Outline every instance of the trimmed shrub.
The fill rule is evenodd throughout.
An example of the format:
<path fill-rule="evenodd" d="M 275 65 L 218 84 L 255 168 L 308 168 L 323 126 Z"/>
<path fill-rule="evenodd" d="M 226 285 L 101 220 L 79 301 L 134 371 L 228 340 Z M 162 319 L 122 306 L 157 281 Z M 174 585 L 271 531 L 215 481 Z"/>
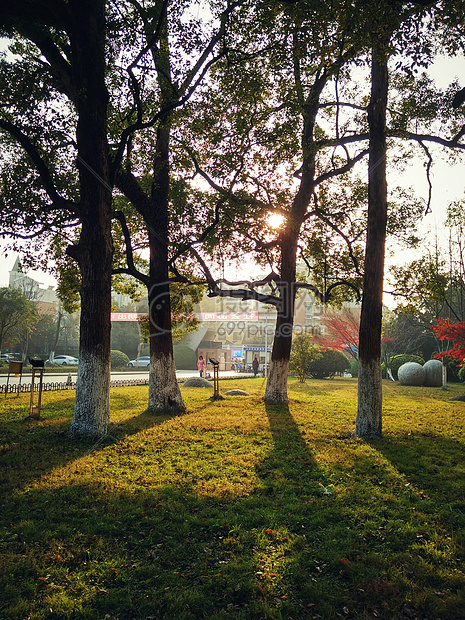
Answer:
<path fill-rule="evenodd" d="M 321 357 L 321 354 L 318 347 L 314 347 L 312 337 L 306 333 L 300 333 L 295 336 L 293 340 L 289 366 L 290 371 L 296 375 L 301 383 L 305 382 L 305 378 L 309 373 L 309 367 L 312 362 Z"/>
<path fill-rule="evenodd" d="M 349 368 L 350 363 L 347 357 L 340 351 L 328 349 L 320 349 L 321 357 L 310 363 L 308 370 L 308 373 L 314 378 L 320 379 L 332 377 L 338 373 L 343 373 Z"/>
<path fill-rule="evenodd" d="M 209 388 L 213 388 L 214 386 L 211 382 L 204 378 L 199 376 L 200 377 L 191 377 L 187 379 L 186 380 L 183 384 L 183 387 L 188 387 Z"/>
<path fill-rule="evenodd" d="M 114 368 L 125 367 L 129 361 L 130 361 L 128 356 L 124 353 L 120 351 L 116 350 L 111 350 L 111 368 Z"/>
<path fill-rule="evenodd" d="M 358 377 L 358 368 L 359 362 L 358 364 L 358 359 L 353 359 L 350 363 L 349 369 L 348 371 L 352 376 L 353 378 Z"/>
<path fill-rule="evenodd" d="M 425 361 L 421 356 L 410 354 L 400 354 L 390 358 L 390 365 L 393 376 L 395 380 L 398 380 L 398 371 L 400 367 L 404 364 L 408 362 L 415 362 L 421 365 L 423 365 Z"/>
<path fill-rule="evenodd" d="M 185 345 L 174 345 L 173 349 L 174 359 L 175 365 L 177 369 L 186 370 L 197 370 L 197 359 L 195 351 L 189 347 Z"/>

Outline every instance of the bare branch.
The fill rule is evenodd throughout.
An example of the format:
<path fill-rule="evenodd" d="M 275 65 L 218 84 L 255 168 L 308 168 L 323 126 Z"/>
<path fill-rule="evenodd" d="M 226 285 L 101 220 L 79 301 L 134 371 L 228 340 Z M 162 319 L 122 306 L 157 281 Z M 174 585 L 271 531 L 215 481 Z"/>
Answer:
<path fill-rule="evenodd" d="M 201 244 L 211 232 L 215 229 L 219 222 L 220 205 L 222 204 L 222 201 L 218 201 L 215 208 L 215 216 L 213 222 L 208 226 L 206 228 L 198 238 L 189 243 L 183 244 L 176 252 L 170 260 L 170 268 L 172 267 L 177 258 L 178 258 L 188 250 L 192 249 L 193 246 Z"/>
<path fill-rule="evenodd" d="M 212 65 L 224 56 L 225 52 L 221 52 L 208 61 L 208 57 L 213 54 L 214 48 L 224 35 L 228 16 L 236 9 L 243 4 L 245 0 L 239 0 L 230 4 L 221 16 L 220 26 L 207 45 L 187 76 L 180 88 L 175 88 L 169 76 L 158 67 L 158 69 L 169 83 L 173 90 L 174 98 L 168 105 L 164 106 L 147 121 L 143 122 L 139 85 L 133 74 L 132 70 L 139 60 L 153 47 L 160 36 L 163 15 L 166 11 L 168 0 L 163 0 L 164 4 L 155 31 L 137 57 L 127 70 L 130 76 L 130 87 L 135 96 L 137 111 L 137 118 L 136 122 L 125 128 L 121 135 L 113 161 L 113 175 L 121 163 L 128 139 L 137 131 L 152 127 L 160 120 L 167 117 L 170 113 L 186 104 L 202 82 Z M 137 9 L 147 28 L 147 23 L 143 16 L 145 9 L 135 0 L 130 0 Z"/>
<path fill-rule="evenodd" d="M 445 147 L 454 148 L 465 151 L 465 144 L 458 143 L 455 138 L 448 140 L 437 136 L 421 134 L 418 134 L 410 132 L 403 132 L 401 133 L 393 131 L 387 130 L 387 137 L 406 139 L 418 142 L 429 142 L 433 143 L 438 144 Z"/>
<path fill-rule="evenodd" d="M 127 268 L 120 268 L 114 269 L 112 273 L 116 274 L 120 274 L 122 273 L 130 275 L 142 282 L 147 286 L 149 285 L 149 280 L 148 276 L 137 269 L 134 263 L 133 251 L 131 239 L 125 216 L 122 211 L 115 211 L 115 217 L 120 223 L 125 241 Z"/>
<path fill-rule="evenodd" d="M 428 197 L 427 206 L 424 215 L 426 216 L 432 212 L 431 208 L 432 192 L 432 183 L 430 175 L 432 163 L 433 163 L 433 159 L 429 150 L 425 144 L 421 140 L 419 143 L 423 149 L 427 157 L 428 161 L 426 168 L 426 175 L 428 186 Z"/>
<path fill-rule="evenodd" d="M 352 158 L 347 161 L 345 165 L 322 174 L 315 181 L 315 186 L 320 184 L 327 180 L 332 178 L 343 174 L 351 170 L 355 165 L 357 163 L 363 159 L 369 153 L 368 148 L 361 151 L 356 155 Z"/>

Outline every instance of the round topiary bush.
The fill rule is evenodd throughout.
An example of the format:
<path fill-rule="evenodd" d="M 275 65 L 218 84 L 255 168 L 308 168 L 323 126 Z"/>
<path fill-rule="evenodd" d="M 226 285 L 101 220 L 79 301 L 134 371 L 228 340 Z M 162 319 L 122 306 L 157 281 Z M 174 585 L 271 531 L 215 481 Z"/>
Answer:
<path fill-rule="evenodd" d="M 332 377 L 338 373 L 342 373 L 348 369 L 350 365 L 348 358 L 340 351 L 327 349 L 320 350 L 321 357 L 311 362 L 308 368 L 308 374 L 314 378 L 320 379 Z"/>
<path fill-rule="evenodd" d="M 187 379 L 186 380 L 183 384 L 183 387 L 191 387 L 208 388 L 212 388 L 214 387 L 212 383 L 206 379 L 199 376 L 200 377 L 191 377 Z"/>
<path fill-rule="evenodd" d="M 401 366 L 398 370 L 398 378 L 401 385 L 408 386 L 423 386 L 425 382 L 426 374 L 425 370 L 421 364 L 414 362 L 407 362 Z"/>
<path fill-rule="evenodd" d="M 398 371 L 400 367 L 404 364 L 408 362 L 415 362 L 421 365 L 425 364 L 424 363 L 424 359 L 419 356 L 411 354 L 400 354 L 390 358 L 390 368 L 392 372 L 394 379 L 398 381 Z"/>
<path fill-rule="evenodd" d="M 120 351 L 116 350 L 112 350 L 111 353 L 111 368 L 116 368 L 125 367 L 129 361 L 129 357 L 124 353 Z"/>

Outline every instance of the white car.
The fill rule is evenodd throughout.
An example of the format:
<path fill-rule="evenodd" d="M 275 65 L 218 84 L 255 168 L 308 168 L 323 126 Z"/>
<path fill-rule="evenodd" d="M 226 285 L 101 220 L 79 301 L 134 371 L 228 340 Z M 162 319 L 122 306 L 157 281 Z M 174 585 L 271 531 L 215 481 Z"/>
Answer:
<path fill-rule="evenodd" d="M 148 356 L 142 356 L 137 359 L 131 360 L 127 364 L 128 367 L 149 367 L 150 365 L 150 357 Z"/>
<path fill-rule="evenodd" d="M 78 365 L 78 359 L 72 356 L 62 355 L 56 355 L 58 356 L 54 356 L 54 358 L 53 363 L 56 364 L 70 366 L 74 365 Z"/>

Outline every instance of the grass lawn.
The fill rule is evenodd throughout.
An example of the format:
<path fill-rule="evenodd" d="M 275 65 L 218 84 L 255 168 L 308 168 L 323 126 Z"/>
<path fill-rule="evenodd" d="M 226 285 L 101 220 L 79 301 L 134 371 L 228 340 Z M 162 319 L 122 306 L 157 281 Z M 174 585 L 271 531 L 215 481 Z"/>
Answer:
<path fill-rule="evenodd" d="M 221 392 L 236 387 L 249 391 L 248 397 L 226 396 L 224 400 L 210 401 L 211 390 L 182 388 L 189 412 L 177 417 L 144 415 L 148 387 L 112 388 L 112 423 L 107 437 L 99 442 L 72 442 L 67 434 L 73 411 L 73 391 L 43 393 L 42 420 L 27 421 L 29 395 L 9 395 L 0 399 L 0 619 L 174 619 L 239 619 L 376 618 L 465 619 L 465 402 L 449 401 L 450 397 L 465 391 L 464 386 L 452 386 L 447 390 L 384 384 L 384 439 L 366 442 L 351 436 L 356 414 L 356 379 L 310 381 L 304 385 L 290 380 L 290 407 L 268 407 L 263 403 L 264 379 L 221 380 Z"/>

